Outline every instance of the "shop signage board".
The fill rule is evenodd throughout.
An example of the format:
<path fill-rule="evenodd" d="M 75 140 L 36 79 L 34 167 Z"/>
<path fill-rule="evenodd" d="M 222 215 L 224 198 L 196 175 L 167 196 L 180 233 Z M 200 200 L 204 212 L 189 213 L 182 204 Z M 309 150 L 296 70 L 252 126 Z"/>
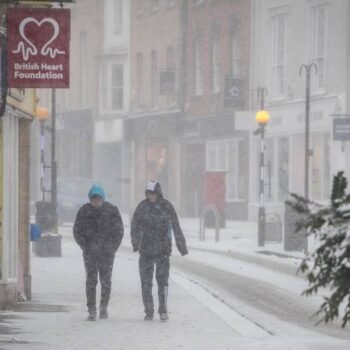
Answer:
<path fill-rule="evenodd" d="M 333 119 L 333 140 L 336 141 L 346 141 L 350 140 L 350 118 L 345 118 L 339 117 Z"/>
<path fill-rule="evenodd" d="M 8 8 L 8 81 L 9 87 L 35 88 L 69 88 L 69 55 L 70 33 L 70 9 L 20 8 Z"/>

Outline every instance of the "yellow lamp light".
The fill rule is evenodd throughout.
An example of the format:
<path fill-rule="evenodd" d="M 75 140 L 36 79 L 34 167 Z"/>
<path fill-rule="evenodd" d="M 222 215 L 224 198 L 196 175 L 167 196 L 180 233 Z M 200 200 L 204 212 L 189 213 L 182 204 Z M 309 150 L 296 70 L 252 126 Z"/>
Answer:
<path fill-rule="evenodd" d="M 264 110 L 261 110 L 256 113 L 256 121 L 260 124 L 264 125 L 268 123 L 270 117 L 268 112 Z"/>
<path fill-rule="evenodd" d="M 40 121 L 44 121 L 48 119 L 49 113 L 49 111 L 47 107 L 38 107 L 36 110 L 36 116 Z"/>

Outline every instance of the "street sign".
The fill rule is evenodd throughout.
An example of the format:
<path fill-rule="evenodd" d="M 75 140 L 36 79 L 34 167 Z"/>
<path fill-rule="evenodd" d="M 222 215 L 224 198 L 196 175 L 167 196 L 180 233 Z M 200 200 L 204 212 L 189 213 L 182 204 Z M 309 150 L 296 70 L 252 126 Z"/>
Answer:
<path fill-rule="evenodd" d="M 8 8 L 8 81 L 9 87 L 38 88 L 69 88 L 69 54 L 70 32 L 70 9 L 20 8 Z"/>
<path fill-rule="evenodd" d="M 339 117 L 333 119 L 333 140 L 336 141 L 345 141 L 350 140 L 350 118 L 345 118 Z"/>

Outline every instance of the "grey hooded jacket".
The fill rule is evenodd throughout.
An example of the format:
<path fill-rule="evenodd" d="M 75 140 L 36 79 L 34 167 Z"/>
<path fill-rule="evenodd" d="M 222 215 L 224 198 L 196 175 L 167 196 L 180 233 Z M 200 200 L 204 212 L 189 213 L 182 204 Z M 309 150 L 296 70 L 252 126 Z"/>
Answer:
<path fill-rule="evenodd" d="M 138 251 L 142 254 L 149 257 L 154 257 L 167 256 L 171 255 L 172 249 L 172 233 L 175 239 L 177 248 L 182 255 L 188 254 L 185 238 L 181 229 L 176 211 L 171 203 L 163 197 L 160 184 L 156 183 L 154 191 L 158 196 L 157 202 L 153 203 L 147 199 L 140 202 L 136 209 L 131 222 L 131 240 L 134 251 Z"/>

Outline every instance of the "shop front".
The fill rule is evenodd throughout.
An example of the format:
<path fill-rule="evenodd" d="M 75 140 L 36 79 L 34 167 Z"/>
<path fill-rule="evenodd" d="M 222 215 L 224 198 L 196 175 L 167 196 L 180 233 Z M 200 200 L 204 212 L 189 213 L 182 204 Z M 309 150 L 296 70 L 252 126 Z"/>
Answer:
<path fill-rule="evenodd" d="M 184 177 L 183 198 L 187 197 L 184 215 L 197 217 L 201 216 L 206 206 L 215 205 L 221 213 L 222 225 L 226 219 L 233 220 L 247 220 L 247 213 L 249 174 L 248 138 L 246 130 L 236 130 L 235 125 L 235 116 L 231 114 L 224 114 L 207 117 L 197 117 L 187 118 L 184 139 L 185 144 L 184 171 Z"/>
<path fill-rule="evenodd" d="M 268 107 L 270 114 L 270 120 L 266 128 L 265 157 L 265 188 L 264 186 L 266 212 L 276 215 L 283 220 L 284 212 L 284 201 L 288 199 L 291 192 L 304 195 L 305 173 L 305 108 L 304 103 L 297 103 Z M 309 176 L 309 199 L 317 201 L 323 201 L 329 199 L 331 179 L 337 170 L 344 169 L 344 153 L 341 149 L 339 142 L 334 142 L 331 137 L 332 133 L 332 115 L 336 110 L 336 97 L 312 101 L 310 115 L 310 143 Z M 256 176 L 251 176 L 250 189 L 249 217 L 256 220 L 259 204 L 258 198 L 259 194 L 259 172 L 260 138 L 251 134 L 251 154 L 250 167 Z"/>
<path fill-rule="evenodd" d="M 180 194 L 181 172 L 182 169 L 180 165 L 182 153 L 181 140 L 179 131 L 181 122 L 179 112 L 163 113 L 157 115 L 151 115 L 135 117 L 131 117 L 126 120 L 126 140 L 128 140 L 128 145 L 131 169 L 130 174 L 130 200 L 131 210 L 135 207 L 140 200 L 144 198 L 145 184 L 150 180 L 155 180 L 160 182 L 165 197 L 173 202 L 176 207 L 180 209 Z"/>
<path fill-rule="evenodd" d="M 0 239 L 1 244 L 0 273 L 0 308 L 8 308 L 14 305 L 17 301 L 18 255 L 18 204 L 18 131 L 18 117 L 10 112 L 7 112 L 0 120 L 1 129 L 0 134 L 0 176 L 1 180 L 0 185 L 1 214 Z"/>

